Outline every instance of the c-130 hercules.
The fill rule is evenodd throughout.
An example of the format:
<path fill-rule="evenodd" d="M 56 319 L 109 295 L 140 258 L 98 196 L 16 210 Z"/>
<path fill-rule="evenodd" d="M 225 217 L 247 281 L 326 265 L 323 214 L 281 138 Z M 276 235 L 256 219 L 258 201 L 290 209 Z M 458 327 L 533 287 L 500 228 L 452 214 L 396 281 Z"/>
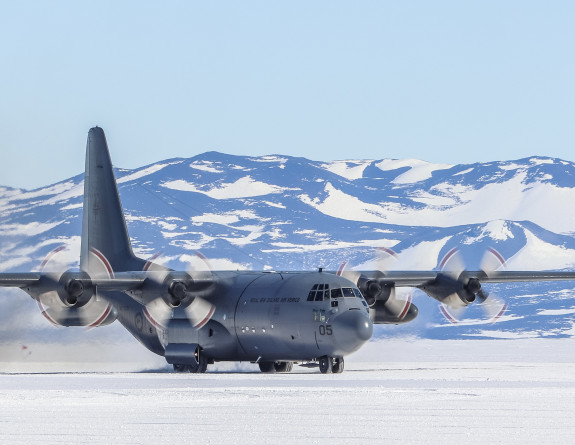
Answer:
<path fill-rule="evenodd" d="M 575 272 L 517 272 L 488 270 L 468 271 L 458 266 L 448 271 L 408 271 L 306 272 L 217 271 L 201 272 L 174 271 L 137 257 L 133 254 L 104 132 L 100 127 L 93 127 L 89 132 L 87 140 L 80 269 L 63 272 L 0 273 L 0 286 L 21 288 L 37 301 L 44 316 L 58 326 L 104 326 L 117 320 L 150 351 L 162 356 L 179 372 L 205 372 L 209 364 L 218 361 L 248 361 L 258 363 L 262 372 L 290 372 L 295 361 L 310 366 L 318 365 L 322 373 L 343 372 L 345 356 L 356 351 L 372 337 L 374 323 L 405 323 L 416 318 L 418 308 L 410 302 L 396 298 L 395 287 L 416 287 L 448 307 L 462 308 L 477 300 L 483 304 L 490 300 L 481 287 L 482 282 L 536 281 L 543 280 L 575 280 Z M 452 261 L 457 264 L 457 254 L 452 252 Z"/>

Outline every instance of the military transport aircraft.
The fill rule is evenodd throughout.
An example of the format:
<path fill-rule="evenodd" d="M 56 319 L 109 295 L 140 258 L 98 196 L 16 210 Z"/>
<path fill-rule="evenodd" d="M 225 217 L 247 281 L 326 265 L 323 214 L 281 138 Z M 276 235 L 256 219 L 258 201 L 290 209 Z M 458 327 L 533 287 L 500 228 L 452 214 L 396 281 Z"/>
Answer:
<path fill-rule="evenodd" d="M 205 372 L 209 364 L 218 361 L 250 361 L 258 364 L 262 372 L 290 372 L 295 362 L 307 366 L 318 366 L 322 373 L 341 373 L 344 368 L 344 357 L 357 350 L 372 337 L 374 323 L 405 323 L 416 318 L 418 308 L 409 301 L 396 298 L 395 287 L 416 287 L 448 307 L 462 308 L 476 301 L 487 306 L 490 299 L 480 284 L 512 281 L 575 280 L 575 272 L 526 272 L 498 271 L 488 265 L 479 271 L 467 271 L 461 267 L 455 251 L 450 252 L 444 263 L 450 262 L 453 266 L 436 271 L 328 271 L 294 272 L 216 271 L 202 272 L 170 270 L 154 262 L 138 258 L 133 253 L 103 128 L 91 128 L 87 140 L 80 264 L 79 270 L 53 272 L 7 273 L 0 274 L 0 286 L 19 287 L 37 301 L 43 315 L 54 324 L 64 326 L 104 326 L 117 320 L 150 351 L 162 356 L 179 372 Z"/>

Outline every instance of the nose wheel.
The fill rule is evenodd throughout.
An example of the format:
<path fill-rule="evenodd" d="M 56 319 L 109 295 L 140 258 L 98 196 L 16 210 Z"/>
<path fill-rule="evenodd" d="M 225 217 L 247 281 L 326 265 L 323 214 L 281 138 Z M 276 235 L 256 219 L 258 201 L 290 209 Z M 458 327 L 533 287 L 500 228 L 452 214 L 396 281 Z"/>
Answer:
<path fill-rule="evenodd" d="M 344 357 L 337 357 L 323 356 L 319 358 L 319 364 L 320 372 L 323 374 L 338 373 L 342 373 L 344 369 Z"/>

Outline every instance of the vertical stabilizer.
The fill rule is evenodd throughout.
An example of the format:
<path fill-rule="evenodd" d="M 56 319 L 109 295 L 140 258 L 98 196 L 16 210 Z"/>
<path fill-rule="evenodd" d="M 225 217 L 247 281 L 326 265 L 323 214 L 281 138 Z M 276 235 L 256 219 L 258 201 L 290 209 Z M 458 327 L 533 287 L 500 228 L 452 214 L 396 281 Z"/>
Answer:
<path fill-rule="evenodd" d="M 122 271 L 141 269 L 141 260 L 137 259 L 133 254 L 115 178 L 105 135 L 102 128 L 96 127 L 90 129 L 87 141 L 84 192 L 81 256 L 80 265 L 81 269 L 86 271 L 100 270 L 104 264 L 110 273 Z"/>

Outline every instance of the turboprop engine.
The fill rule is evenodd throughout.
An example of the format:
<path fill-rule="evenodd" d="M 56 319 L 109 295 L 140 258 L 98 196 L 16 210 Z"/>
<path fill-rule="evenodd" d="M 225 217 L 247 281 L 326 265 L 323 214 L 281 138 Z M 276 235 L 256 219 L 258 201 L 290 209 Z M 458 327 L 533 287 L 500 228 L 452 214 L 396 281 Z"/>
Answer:
<path fill-rule="evenodd" d="M 368 279 L 360 277 L 357 284 L 364 296 L 369 306 L 370 317 L 375 324 L 398 324 L 410 322 L 417 317 L 418 309 L 411 301 L 411 296 L 406 299 L 401 299 L 397 298 L 396 291 L 394 284 L 383 280 Z"/>
<path fill-rule="evenodd" d="M 63 326 L 80 326 L 95 327 L 109 324 L 116 320 L 117 314 L 114 308 L 106 301 L 99 297 L 90 277 L 85 271 L 78 271 L 68 270 L 60 275 L 56 274 L 44 274 L 36 284 L 23 288 L 29 295 L 37 301 L 43 315 L 53 324 Z"/>

